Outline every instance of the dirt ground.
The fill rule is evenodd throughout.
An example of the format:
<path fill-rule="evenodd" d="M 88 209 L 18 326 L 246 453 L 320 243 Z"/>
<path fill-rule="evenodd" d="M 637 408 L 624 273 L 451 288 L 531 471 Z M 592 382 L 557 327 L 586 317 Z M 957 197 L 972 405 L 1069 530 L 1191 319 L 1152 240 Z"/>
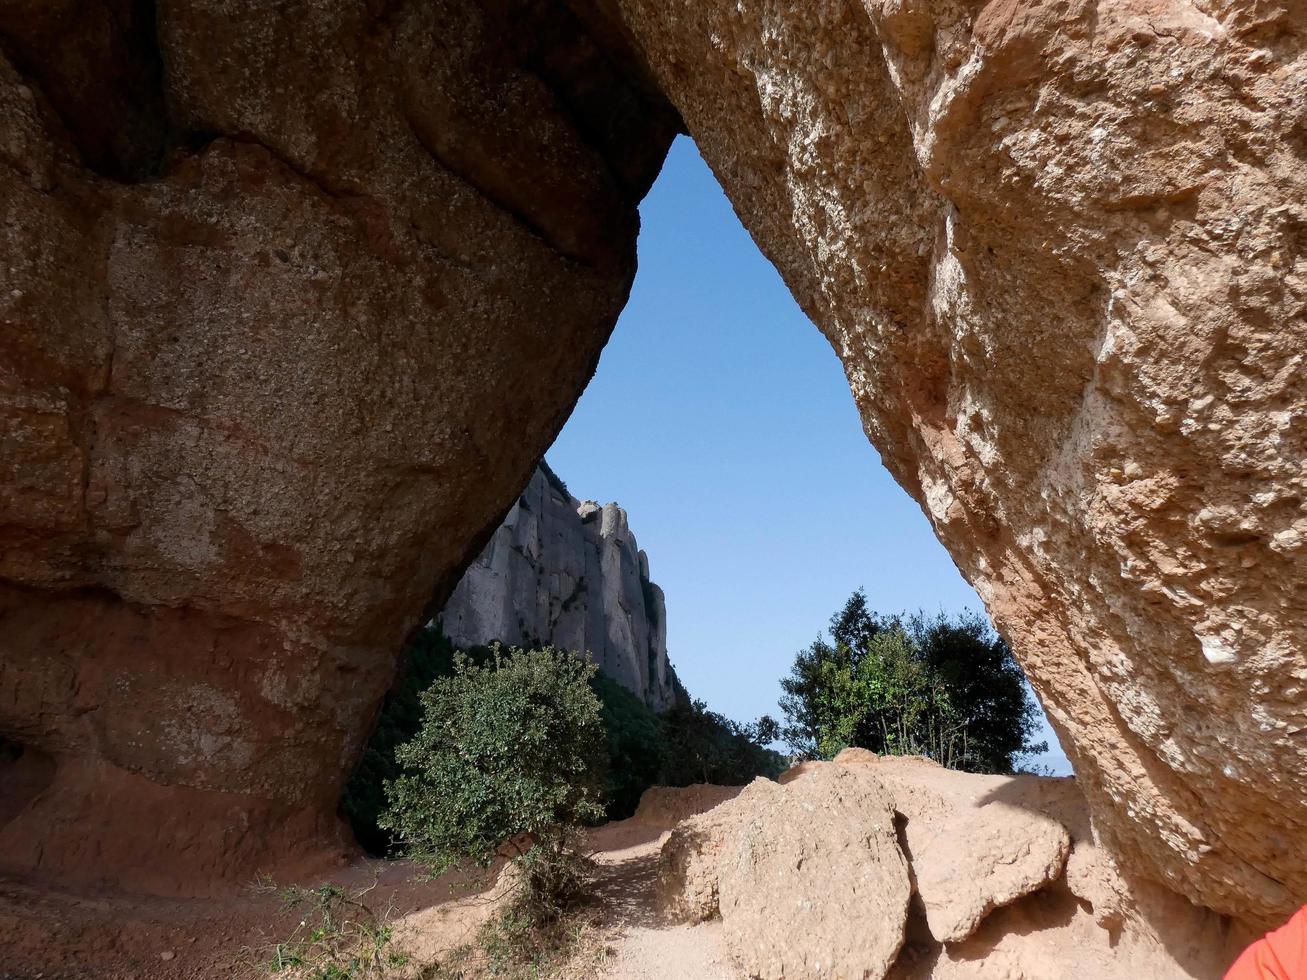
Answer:
<path fill-rule="evenodd" d="M 269 950 L 293 931 L 303 912 L 285 908 L 278 888 L 252 884 L 249 890 L 223 899 L 183 900 L 150 898 L 103 892 L 95 894 L 61 892 L 11 879 L 0 879 L 0 980 L 248 980 L 268 976 Z M 732 980 L 736 977 L 717 937 L 718 923 L 676 927 L 662 922 L 655 909 L 654 881 L 658 852 L 667 830 L 689 809 L 719 803 L 722 792 L 715 788 L 700 801 L 681 799 L 671 806 L 655 800 L 637 817 L 592 830 L 589 841 L 599 868 L 594 887 L 593 907 L 602 930 L 604 953 L 576 970 L 576 976 L 662 980 Z M 428 961 L 470 941 L 494 909 L 486 888 L 479 890 L 466 876 L 450 875 L 431 881 L 419 881 L 414 867 L 405 863 L 360 858 L 329 880 L 352 889 L 371 888 L 365 900 L 375 912 L 389 912 L 396 925 L 396 943 L 420 961 Z"/>

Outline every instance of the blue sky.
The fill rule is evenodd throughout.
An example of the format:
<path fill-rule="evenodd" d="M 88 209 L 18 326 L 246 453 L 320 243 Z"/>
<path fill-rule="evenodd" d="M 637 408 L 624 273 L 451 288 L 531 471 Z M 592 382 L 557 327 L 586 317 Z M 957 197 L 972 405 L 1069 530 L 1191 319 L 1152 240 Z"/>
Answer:
<path fill-rule="evenodd" d="M 775 270 L 755 246 L 691 141 L 679 138 L 642 209 L 638 271 L 631 297 L 592 381 L 546 458 L 577 497 L 620 502 L 667 598 L 669 655 L 685 685 L 714 709 L 742 721 L 778 711 L 779 684 L 798 650 L 808 644 L 855 588 L 865 587 L 872 607 L 882 611 L 984 608 L 933 534 L 918 505 L 892 480 L 864 433 L 840 364 L 830 345 L 797 307 Z M 1039 760 L 1065 772 L 1064 757 Z"/>

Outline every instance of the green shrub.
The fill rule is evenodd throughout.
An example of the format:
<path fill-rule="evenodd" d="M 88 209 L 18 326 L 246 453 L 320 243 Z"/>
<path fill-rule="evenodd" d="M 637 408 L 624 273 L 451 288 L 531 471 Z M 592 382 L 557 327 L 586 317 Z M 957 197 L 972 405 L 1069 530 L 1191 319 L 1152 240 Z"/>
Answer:
<path fill-rule="evenodd" d="M 424 718 L 415 737 L 395 750 L 401 774 L 385 783 L 387 807 L 378 824 L 394 832 L 403 850 L 436 874 L 455 866 L 489 867 L 506 841 L 517 851 L 513 861 L 527 913 L 538 921 L 548 920 L 565 907 L 578 889 L 578 827 L 602 816 L 602 781 L 606 758 L 600 703 L 589 684 L 597 668 L 571 654 L 548 648 L 530 651 L 493 647 L 491 661 L 480 665 L 456 654 L 453 675 L 438 679 L 421 697 Z"/>
<path fill-rule="evenodd" d="M 644 791 L 654 785 L 684 786 L 698 781 L 743 785 L 760 774 L 773 778 L 785 767 L 781 756 L 765 748 L 776 736 L 763 737 L 768 719 L 742 726 L 683 696 L 663 716 L 653 711 L 640 698 L 599 670 L 589 682 L 600 703 L 608 757 L 601 773 L 605 817 L 613 821 L 633 815 Z M 384 782 L 398 778 L 401 769 L 395 757 L 397 747 L 413 738 L 422 724 L 422 695 L 439 678 L 451 676 L 459 652 L 435 625 L 420 631 L 402 656 L 395 683 L 383 703 L 372 736 L 343 793 L 342 810 L 360 844 L 373 854 L 386 855 L 395 848 L 394 834 L 377 823 L 386 806 Z M 491 648 L 477 647 L 465 652 L 469 663 L 484 665 L 494 660 Z"/>
<path fill-rule="evenodd" d="M 422 716 L 421 696 L 437 679 L 453 673 L 456 650 L 438 628 L 427 627 L 418 633 L 402 655 L 395 682 L 383 702 L 376 725 L 359 763 L 347 784 L 342 797 L 341 808 L 359 843 L 371 853 L 381 855 L 388 853 L 393 845 L 392 834 L 378 826 L 378 818 L 386 807 L 384 783 L 400 775 L 395 756 L 396 747 L 413 737 L 420 727 Z M 485 655 L 476 651 L 472 659 L 483 660 Z"/>
<path fill-rule="evenodd" d="M 625 819 L 635 812 L 641 796 L 646 789 L 658 782 L 664 767 L 665 749 L 659 716 L 629 690 L 599 670 L 590 683 L 602 705 L 601 714 L 606 733 L 608 762 L 604 793 L 606 817 L 611 820 Z"/>

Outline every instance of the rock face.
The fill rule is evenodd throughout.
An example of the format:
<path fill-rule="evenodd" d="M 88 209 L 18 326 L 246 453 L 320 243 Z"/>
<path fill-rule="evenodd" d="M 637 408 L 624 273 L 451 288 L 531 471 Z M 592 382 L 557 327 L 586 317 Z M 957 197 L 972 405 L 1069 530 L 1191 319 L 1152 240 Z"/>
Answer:
<path fill-rule="evenodd" d="M 335 806 L 406 635 L 443 601 L 571 410 L 625 301 L 635 267 L 636 208 L 678 124 L 674 113 L 610 58 L 565 3 L 503 2 L 241 4 L 222 0 L 39 4 L 0 2 L 0 444 L 0 866 L 160 891 L 203 891 L 218 882 L 320 861 L 339 834 Z"/>
<path fill-rule="evenodd" d="M 809 977 L 884 977 L 902 947 L 911 891 L 907 865 L 899 848 L 890 798 L 873 777 L 832 765 L 789 787 L 759 778 L 733 799 L 678 826 L 662 849 L 660 890 L 665 906 L 693 922 L 720 913 L 731 954 L 747 976 L 770 980 Z"/>
<path fill-rule="evenodd" d="M 967 778 L 924 759 L 913 758 L 882 760 L 866 750 L 852 749 L 841 752 L 834 762 L 844 766 L 872 766 L 871 774 L 892 792 L 894 808 L 902 820 L 902 843 L 915 872 L 914 883 L 931 935 L 940 942 L 955 943 L 971 936 L 989 912 L 1041 889 L 1063 876 L 1071 844 L 1069 832 L 1061 823 L 1042 812 L 1005 801 L 997 790 L 1014 785 L 1005 779 Z"/>
<path fill-rule="evenodd" d="M 650 581 L 648 559 L 629 528 L 626 511 L 612 503 L 602 506 L 572 497 L 557 478 L 538 467 L 525 490 L 453 592 L 440 617 L 444 632 L 456 645 L 464 647 L 498 641 L 519 646 L 539 642 L 590 655 L 606 673 L 659 711 L 671 706 L 677 697 L 677 680 L 667 658 L 665 601 L 662 590 Z"/>
<path fill-rule="evenodd" d="M 390 675 L 394 651 L 434 597 L 438 603 L 522 486 L 583 385 L 630 285 L 637 202 L 679 123 L 644 74 L 674 103 L 749 229 L 841 357 L 869 436 L 898 480 L 915 497 L 1019 656 L 1075 765 L 1106 842 L 1124 862 L 1208 906 L 1251 918 L 1280 918 L 1307 896 L 1307 475 L 1302 351 L 1307 330 L 1307 5 L 1246 0 L 566 0 L 237 4 L 227 0 L 84 4 L 0 1 L 2 432 L 0 478 L 0 737 L 5 738 L 0 864 L 138 883 L 171 866 L 205 879 L 234 876 L 332 835 L 331 803 Z"/>
<path fill-rule="evenodd" d="M 1073 762 L 1099 826 L 1122 860 L 1206 905 L 1247 917 L 1283 917 L 1307 895 L 1307 457 L 1307 392 L 1302 363 L 1307 317 L 1307 4 L 1220 0 L 974 0 L 815 0 L 611 0 L 752 234 L 841 357 L 870 438 L 897 479 L 916 499 L 1020 658 Z"/>
<path fill-rule="evenodd" d="M 659 853 L 659 904 L 674 920 L 696 922 L 719 916 L 733 957 L 746 975 L 764 977 L 1011 977 L 1170 978 L 1218 976 L 1246 939 L 1223 918 L 1155 885 L 1124 875 L 1095 839 L 1084 800 L 1073 779 L 984 776 L 949 771 L 928 760 L 845 752 L 832 763 L 809 763 L 777 785 L 761 779 L 717 807 L 684 820 L 672 830 Z"/>

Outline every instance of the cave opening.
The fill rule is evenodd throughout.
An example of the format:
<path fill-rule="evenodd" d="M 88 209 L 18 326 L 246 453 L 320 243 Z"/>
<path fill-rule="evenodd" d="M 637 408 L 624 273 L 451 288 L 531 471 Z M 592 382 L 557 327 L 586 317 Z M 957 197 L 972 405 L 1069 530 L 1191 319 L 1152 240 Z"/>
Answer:
<path fill-rule="evenodd" d="M 545 642 L 588 650 L 603 672 L 662 711 L 670 702 L 672 685 L 727 718 L 746 724 L 767 715 L 778 717 L 782 677 L 855 590 L 864 590 L 871 610 L 884 616 L 915 613 L 989 617 L 914 501 L 892 478 L 865 434 L 839 358 L 748 234 L 691 138 L 680 136 L 640 209 L 639 264 L 632 291 L 594 374 L 538 469 L 428 628 L 411 644 L 381 716 L 402 715 L 416 725 L 415 691 L 430 684 L 454 649 L 473 649 L 494 641 L 526 646 Z M 401 732 L 384 719 L 344 799 L 359 842 L 375 854 L 386 853 L 389 838 L 372 823 L 381 805 L 379 770 Z M 639 581 L 623 592 L 620 573 L 561 554 L 549 540 L 559 535 L 585 536 L 593 546 L 611 521 L 621 522 L 632 543 L 628 554 L 609 554 Z M 617 639 L 648 655 L 626 664 L 622 649 L 602 651 L 584 607 L 587 590 L 648 618 Z M 1020 767 L 1062 776 L 1072 769 L 1040 707 L 1034 743 L 1047 742 L 1047 751 L 1021 756 Z M 661 630 L 661 655 L 672 678 L 660 693 L 653 636 Z"/>
<path fill-rule="evenodd" d="M 781 682 L 795 658 L 856 588 L 865 589 L 871 608 L 886 615 L 913 611 L 986 614 L 982 603 L 936 537 L 921 509 L 893 479 L 865 434 L 839 358 L 749 235 L 691 138 L 679 136 L 641 209 L 639 265 L 631 295 L 594 376 L 545 458 L 577 496 L 616 500 L 626 509 L 667 603 L 667 650 L 688 690 L 731 718 L 750 719 L 775 711 Z M 1039 736 L 1050 748 L 1022 763 L 1061 776 L 1072 770 L 1041 710 Z"/>

